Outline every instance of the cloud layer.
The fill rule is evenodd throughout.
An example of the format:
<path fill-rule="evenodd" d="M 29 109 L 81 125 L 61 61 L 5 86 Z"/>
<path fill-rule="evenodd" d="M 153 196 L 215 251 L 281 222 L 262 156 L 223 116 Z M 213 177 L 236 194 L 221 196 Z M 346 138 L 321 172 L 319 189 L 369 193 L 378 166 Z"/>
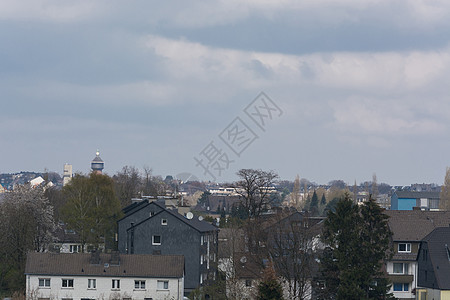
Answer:
<path fill-rule="evenodd" d="M 190 172 L 202 179 L 207 179 L 192 159 L 231 122 L 261 91 L 265 91 L 284 111 L 283 117 L 273 122 L 266 132 L 258 132 L 259 138 L 220 178 L 224 181 L 235 180 L 235 170 L 244 167 L 274 169 L 284 178 L 293 179 L 296 174 L 321 183 L 340 178 L 348 182 L 370 180 L 375 171 L 379 180 L 395 184 L 407 184 L 415 182 L 442 182 L 447 164 L 450 111 L 448 84 L 450 65 L 450 4 L 446 1 L 209 1 L 133 2 L 133 5 L 107 1 L 3 1 L 0 5 L 0 87 L 2 94 L 0 125 L 3 130 L 0 172 L 48 169 L 61 172 L 63 163 L 72 163 L 75 170 L 87 172 L 95 150 L 99 148 L 106 163 L 106 171 L 113 174 L 125 165 L 152 166 L 155 172 L 163 175 Z"/>

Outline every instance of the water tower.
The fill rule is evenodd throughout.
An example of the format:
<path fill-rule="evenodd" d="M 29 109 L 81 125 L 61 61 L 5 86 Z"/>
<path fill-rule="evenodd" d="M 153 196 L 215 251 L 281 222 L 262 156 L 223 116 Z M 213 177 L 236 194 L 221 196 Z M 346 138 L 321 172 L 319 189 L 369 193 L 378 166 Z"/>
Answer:
<path fill-rule="evenodd" d="M 98 174 L 102 174 L 102 170 L 104 169 L 104 161 L 100 158 L 99 153 L 99 152 L 97 149 L 96 156 L 93 160 L 92 159 L 91 166 L 92 172 L 94 172 Z"/>

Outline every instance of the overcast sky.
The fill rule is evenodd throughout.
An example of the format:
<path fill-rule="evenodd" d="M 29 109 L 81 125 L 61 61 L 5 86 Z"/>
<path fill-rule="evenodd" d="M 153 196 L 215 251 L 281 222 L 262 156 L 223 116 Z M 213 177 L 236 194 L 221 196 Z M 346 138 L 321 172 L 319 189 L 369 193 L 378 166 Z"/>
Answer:
<path fill-rule="evenodd" d="M 0 4 L 0 173 L 49 170 L 62 173 L 64 163 L 72 163 L 74 171 L 88 173 L 97 148 L 105 164 L 105 172 L 111 176 L 126 165 L 138 167 L 149 166 L 155 175 L 176 175 L 187 171 L 202 180 L 235 181 L 238 168 L 255 168 L 277 171 L 282 179 L 293 180 L 297 174 L 319 184 L 339 178 L 350 184 L 370 181 L 375 172 L 379 181 L 399 186 L 414 183 L 442 183 L 450 157 L 450 1 L 273 0 L 169 1 L 120 1 L 2 0 Z"/>

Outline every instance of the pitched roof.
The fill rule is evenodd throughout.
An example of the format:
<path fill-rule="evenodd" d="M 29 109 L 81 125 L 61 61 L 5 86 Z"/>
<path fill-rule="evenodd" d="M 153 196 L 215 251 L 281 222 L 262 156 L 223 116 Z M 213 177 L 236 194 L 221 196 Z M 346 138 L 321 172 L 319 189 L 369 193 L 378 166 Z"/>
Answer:
<path fill-rule="evenodd" d="M 438 284 L 439 289 L 444 290 L 450 290 L 450 252 L 449 248 L 450 242 L 450 227 L 441 227 L 435 229 L 428 235 L 423 240 L 428 243 L 429 256 L 432 262 L 433 268 L 435 275 L 436 280 Z"/>
<path fill-rule="evenodd" d="M 134 254 L 130 255 L 124 254 L 120 254 L 120 261 L 119 265 L 111 263 L 111 254 L 100 254 L 100 264 L 91 264 L 92 253 L 48 253 L 28 252 L 25 270 L 25 274 L 46 275 L 85 276 L 129 277 L 164 278 L 179 278 L 183 277 L 184 269 L 184 256 L 180 255 L 154 255 Z"/>
<path fill-rule="evenodd" d="M 415 199 L 420 198 L 440 198 L 440 192 L 422 191 L 396 191 L 395 193 L 397 194 L 398 198 L 411 198 Z"/>
<path fill-rule="evenodd" d="M 215 231 L 219 230 L 217 227 L 207 222 L 202 220 L 202 221 L 197 218 L 189 219 L 180 214 L 175 210 L 165 208 L 164 204 L 157 202 L 159 201 L 154 201 L 148 202 L 148 200 L 144 200 L 140 203 L 144 203 L 146 204 L 141 204 L 131 207 L 126 216 L 119 221 L 132 214 L 139 209 L 143 208 L 149 205 L 153 204 L 159 207 L 164 211 L 167 212 L 191 227 L 200 232 L 204 232 Z M 133 226 L 137 226 L 150 219 L 161 213 L 161 212 L 145 219 L 144 219 Z M 129 230 L 130 228 L 126 229 Z"/>
<path fill-rule="evenodd" d="M 418 242 L 420 241 L 437 227 L 448 227 L 450 223 L 450 211 L 432 211 L 412 210 L 410 211 L 406 210 L 402 211 L 394 210 L 388 210 L 384 212 L 390 217 L 388 220 L 390 228 L 393 233 L 393 241 L 405 241 Z"/>

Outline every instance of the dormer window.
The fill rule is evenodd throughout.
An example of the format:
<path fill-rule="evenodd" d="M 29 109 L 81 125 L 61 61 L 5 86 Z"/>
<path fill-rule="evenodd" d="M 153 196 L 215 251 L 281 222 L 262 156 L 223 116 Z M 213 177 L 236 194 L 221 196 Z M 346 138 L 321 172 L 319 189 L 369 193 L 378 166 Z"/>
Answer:
<path fill-rule="evenodd" d="M 398 246 L 398 252 L 406 253 L 410 253 L 411 251 L 411 243 L 399 243 Z"/>
<path fill-rule="evenodd" d="M 161 225 L 167 225 L 167 219 L 161 219 Z"/>

